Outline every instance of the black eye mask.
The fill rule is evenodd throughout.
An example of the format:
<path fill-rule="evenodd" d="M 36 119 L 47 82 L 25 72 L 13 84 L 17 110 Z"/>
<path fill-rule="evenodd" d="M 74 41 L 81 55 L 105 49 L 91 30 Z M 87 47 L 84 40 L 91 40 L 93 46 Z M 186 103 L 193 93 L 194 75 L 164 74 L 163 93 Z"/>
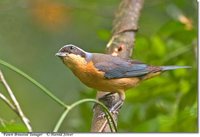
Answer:
<path fill-rule="evenodd" d="M 60 51 L 61 52 L 65 52 L 71 54 L 80 55 L 80 56 L 85 58 L 86 57 L 86 53 L 85 53 L 81 50 L 73 46 L 65 46 L 67 47 L 63 47 Z"/>

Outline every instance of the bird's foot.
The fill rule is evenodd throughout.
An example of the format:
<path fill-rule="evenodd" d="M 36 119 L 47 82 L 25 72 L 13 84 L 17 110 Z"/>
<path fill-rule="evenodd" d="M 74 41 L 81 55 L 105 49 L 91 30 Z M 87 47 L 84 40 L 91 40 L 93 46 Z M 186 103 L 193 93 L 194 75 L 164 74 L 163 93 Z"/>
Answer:
<path fill-rule="evenodd" d="M 97 119 L 102 119 L 107 117 L 105 116 L 109 115 L 104 112 L 101 112 L 97 117 Z M 118 115 L 119 112 L 117 111 L 112 111 L 114 112 L 109 112 L 114 115 Z"/>
<path fill-rule="evenodd" d="M 110 93 L 109 93 L 105 95 L 100 98 L 99 97 L 99 101 L 100 101 L 106 105 L 106 106 L 109 110 L 109 112 L 113 115 L 118 115 L 119 110 L 123 104 L 124 103 L 123 99 L 119 98 L 117 97 L 119 96 L 113 96 L 113 94 L 117 94 L 112 92 Z M 107 114 L 106 113 L 101 111 L 98 115 L 97 113 L 97 118 L 102 119 L 103 117 L 104 119 Z M 95 103 L 94 107 L 93 105 L 93 111 L 94 109 L 98 104 Z"/>
<path fill-rule="evenodd" d="M 100 101 L 105 104 L 108 108 L 111 108 L 112 106 L 113 105 L 109 102 L 107 101 L 109 101 L 111 96 L 114 94 L 116 94 L 111 92 L 107 94 L 106 94 L 99 98 L 97 99 Z M 99 104 L 95 103 L 93 107 L 93 112 L 94 110 L 94 108 Z M 108 103 L 107 104 L 107 102 L 108 102 Z"/>
<path fill-rule="evenodd" d="M 125 102 L 122 100 L 120 100 L 112 106 L 109 110 L 110 113 L 114 115 L 118 115 L 119 114 L 119 110 L 123 104 Z M 97 118 L 100 119 L 105 118 L 105 117 L 107 114 L 103 112 L 101 112 L 98 116 Z"/>

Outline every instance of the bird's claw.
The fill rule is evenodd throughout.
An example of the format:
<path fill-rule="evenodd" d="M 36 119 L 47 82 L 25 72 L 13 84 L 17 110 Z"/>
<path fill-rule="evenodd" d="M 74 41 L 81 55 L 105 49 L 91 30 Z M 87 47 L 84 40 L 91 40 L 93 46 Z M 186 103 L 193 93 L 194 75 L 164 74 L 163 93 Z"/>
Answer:
<path fill-rule="evenodd" d="M 97 119 L 101 119 L 105 118 L 107 114 L 105 112 L 101 112 L 97 117 Z M 118 115 L 120 113 L 117 111 L 111 111 L 113 112 L 110 111 L 111 114 Z"/>
<path fill-rule="evenodd" d="M 118 115 L 119 111 L 119 110 L 123 104 L 125 102 L 121 99 L 119 100 L 114 104 L 111 106 L 106 106 L 109 108 L 109 112 L 114 115 Z M 97 117 L 98 119 L 102 119 L 105 118 L 105 117 L 107 114 L 103 112 L 100 112 Z M 110 93 L 108 94 L 107 94 L 101 98 L 99 98 L 99 100 L 103 100 L 113 94 L 115 93 Z M 94 111 L 94 107 L 95 108 L 97 104 L 95 104 L 93 108 Z"/>

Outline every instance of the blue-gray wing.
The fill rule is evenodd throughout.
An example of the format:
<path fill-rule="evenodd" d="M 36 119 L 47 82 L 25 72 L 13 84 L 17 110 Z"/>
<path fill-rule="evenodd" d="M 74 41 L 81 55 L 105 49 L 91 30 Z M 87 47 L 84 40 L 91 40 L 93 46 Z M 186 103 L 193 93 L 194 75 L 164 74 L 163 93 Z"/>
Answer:
<path fill-rule="evenodd" d="M 133 77 L 138 77 L 143 76 L 148 73 L 149 73 L 148 66 L 148 65 L 142 63 L 131 61 L 133 60 L 126 60 L 121 59 L 113 61 L 100 62 L 95 64 L 95 67 L 99 70 L 105 72 L 104 77 L 108 79 L 124 78 Z"/>

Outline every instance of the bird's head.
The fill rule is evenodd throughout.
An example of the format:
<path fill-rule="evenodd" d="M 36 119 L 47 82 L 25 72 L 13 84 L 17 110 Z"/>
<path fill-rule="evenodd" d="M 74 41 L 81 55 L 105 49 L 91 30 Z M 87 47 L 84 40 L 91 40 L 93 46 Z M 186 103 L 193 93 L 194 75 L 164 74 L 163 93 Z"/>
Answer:
<path fill-rule="evenodd" d="M 66 45 L 61 48 L 55 55 L 61 58 L 61 59 L 64 63 L 65 64 L 70 67 L 70 66 L 75 65 L 82 63 L 87 63 L 88 60 L 89 62 L 90 58 L 91 60 L 92 54 L 85 51 L 78 47 L 71 44 L 67 45 Z"/>

